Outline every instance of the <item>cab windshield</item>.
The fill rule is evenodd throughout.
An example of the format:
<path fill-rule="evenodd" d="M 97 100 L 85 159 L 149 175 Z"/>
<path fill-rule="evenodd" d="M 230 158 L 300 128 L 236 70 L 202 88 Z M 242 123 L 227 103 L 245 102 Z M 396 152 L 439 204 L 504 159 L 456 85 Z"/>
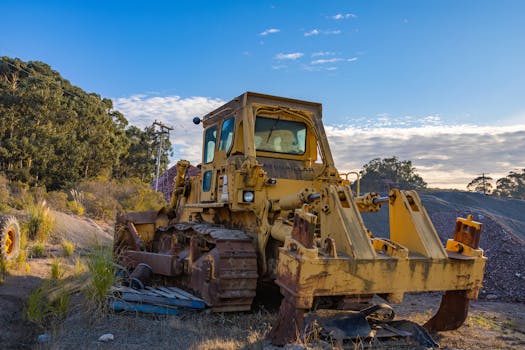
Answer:
<path fill-rule="evenodd" d="M 257 116 L 255 126 L 255 150 L 262 151 L 289 154 L 296 154 L 300 155 L 305 153 L 306 149 L 306 126 L 304 123 L 295 121 L 283 120 L 280 116 L 273 118 Z"/>

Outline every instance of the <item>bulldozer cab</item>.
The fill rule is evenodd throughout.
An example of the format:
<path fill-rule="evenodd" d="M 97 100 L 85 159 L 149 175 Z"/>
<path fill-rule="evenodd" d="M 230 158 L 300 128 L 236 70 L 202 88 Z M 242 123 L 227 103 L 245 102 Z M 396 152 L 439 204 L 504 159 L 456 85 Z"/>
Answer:
<path fill-rule="evenodd" d="M 204 127 L 201 172 L 200 195 L 197 202 L 227 202 L 237 194 L 229 197 L 229 192 L 235 192 L 233 187 L 246 187 L 232 181 L 239 180 L 232 171 L 241 169 L 246 161 L 252 162 L 256 160 L 261 166 L 267 181 L 279 182 L 288 186 L 280 186 L 279 195 L 296 192 L 302 188 L 313 186 L 313 181 L 328 169 L 333 169 L 333 162 L 322 124 L 320 104 L 248 92 L 203 117 L 202 122 Z M 336 173 L 332 170 L 332 176 Z"/>

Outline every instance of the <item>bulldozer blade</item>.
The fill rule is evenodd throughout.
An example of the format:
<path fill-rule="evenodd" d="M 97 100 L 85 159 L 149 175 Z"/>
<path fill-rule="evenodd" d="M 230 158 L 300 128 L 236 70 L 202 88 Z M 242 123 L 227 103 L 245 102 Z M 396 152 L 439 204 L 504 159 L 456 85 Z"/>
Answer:
<path fill-rule="evenodd" d="M 462 290 L 458 291 L 446 291 L 442 298 L 440 306 L 436 314 L 422 326 L 430 332 L 446 331 L 458 329 L 465 321 L 468 313 L 469 304 L 469 300 L 467 297 L 467 291 Z"/>

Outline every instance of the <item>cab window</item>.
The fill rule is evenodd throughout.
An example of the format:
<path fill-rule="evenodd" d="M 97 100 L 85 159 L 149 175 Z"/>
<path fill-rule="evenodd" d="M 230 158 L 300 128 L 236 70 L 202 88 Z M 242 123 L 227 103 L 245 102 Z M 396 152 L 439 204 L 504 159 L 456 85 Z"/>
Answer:
<path fill-rule="evenodd" d="M 256 150 L 261 151 L 290 154 L 304 154 L 306 150 L 306 126 L 304 123 L 295 121 L 283 120 L 280 116 L 276 118 L 272 118 L 257 116 L 255 126 L 255 133 L 254 137 Z"/>
<path fill-rule="evenodd" d="M 228 152 L 232 144 L 234 127 L 234 118 L 232 117 L 230 118 L 225 120 L 222 124 L 220 136 L 219 146 L 219 150 L 222 150 Z"/>
<path fill-rule="evenodd" d="M 206 129 L 205 135 L 203 161 L 203 163 L 209 163 L 213 161 L 216 142 L 217 130 L 217 126 L 215 125 Z"/>

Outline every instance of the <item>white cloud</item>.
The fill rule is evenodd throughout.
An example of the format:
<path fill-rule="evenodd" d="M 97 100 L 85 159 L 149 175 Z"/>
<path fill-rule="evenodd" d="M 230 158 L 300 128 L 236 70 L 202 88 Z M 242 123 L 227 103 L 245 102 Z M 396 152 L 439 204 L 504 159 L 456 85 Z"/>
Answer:
<path fill-rule="evenodd" d="M 274 59 L 279 60 L 295 60 L 301 58 L 304 54 L 301 52 L 295 52 L 293 53 L 280 53 L 275 56 Z"/>
<path fill-rule="evenodd" d="M 312 29 L 311 31 L 305 32 L 304 31 L 304 36 L 306 37 L 315 36 L 320 34 L 327 35 L 336 35 L 341 33 L 341 30 L 324 30 Z"/>
<path fill-rule="evenodd" d="M 306 37 L 317 35 L 319 35 L 321 32 L 319 30 L 315 29 L 312 30 L 308 32 L 305 32 L 304 35 Z"/>
<path fill-rule="evenodd" d="M 522 154 L 525 147 L 525 126 L 523 119 L 517 124 L 500 126 L 454 125 L 444 125 L 439 115 L 394 117 L 387 113 L 381 113 L 372 118 L 353 118 L 345 125 L 326 125 L 326 131 L 337 167 L 341 171 L 358 170 L 371 159 L 397 156 L 402 160 L 411 160 L 417 171 L 431 187 L 452 188 L 465 188 L 470 181 L 482 172 L 489 173 L 494 180 L 507 175 L 509 171 L 525 168 L 525 159 Z M 193 116 L 201 117 L 222 105 L 225 101 L 216 98 L 200 97 L 134 95 L 132 96 L 113 99 L 115 109 L 121 111 L 132 124 L 142 128 L 157 120 L 174 127 L 171 136 L 174 153 L 173 162 L 179 159 L 188 159 L 195 165 L 200 162 L 201 150 L 202 126 L 197 126 L 192 123 Z M 337 67 L 319 65 L 328 71 Z"/>
<path fill-rule="evenodd" d="M 344 59 L 340 58 L 331 58 L 329 59 L 320 59 L 312 61 L 311 64 L 315 64 L 313 65 L 320 64 L 333 63 L 342 61 Z"/>
<path fill-rule="evenodd" d="M 343 13 L 339 13 L 330 17 L 335 20 L 340 20 L 352 18 L 356 18 L 358 17 L 354 14 L 350 13 L 341 14 Z"/>
<path fill-rule="evenodd" d="M 260 33 L 259 35 L 263 36 L 267 36 L 268 34 L 272 34 L 279 33 L 280 31 L 280 29 L 272 28 L 268 29 L 267 29 Z"/>
<path fill-rule="evenodd" d="M 377 117 L 375 125 L 339 126 L 327 126 L 327 133 L 332 149 L 347 150 L 349 152 L 334 152 L 336 166 L 341 170 L 356 170 L 372 159 L 396 156 L 403 160 L 411 160 L 417 171 L 431 187 L 454 188 L 465 189 L 467 184 L 481 172 L 487 172 L 495 179 L 505 176 L 513 169 L 525 167 L 525 161 L 522 151 L 525 147 L 525 125 L 501 126 L 453 125 L 442 125 L 439 116 L 430 116 L 422 118 L 405 117 L 401 122 L 395 122 L 391 117 Z"/>
<path fill-rule="evenodd" d="M 113 99 L 114 108 L 122 112 L 130 123 L 140 128 L 151 125 L 156 119 L 169 126 L 174 127 L 170 134 L 174 153 L 174 161 L 182 158 L 190 160 L 194 164 L 200 162 L 201 154 L 200 140 L 202 136 L 202 126 L 197 126 L 192 123 L 192 119 L 196 116 L 201 117 L 225 103 L 221 99 L 205 97 L 194 97 L 182 98 L 179 96 L 151 96 L 143 95 L 132 95 L 134 96 Z M 195 146 L 197 140 L 199 145 Z"/>
<path fill-rule="evenodd" d="M 324 64 L 335 63 L 343 61 L 350 62 L 356 61 L 357 60 L 356 56 L 351 58 L 346 59 L 342 58 L 335 58 L 323 59 L 319 59 L 311 61 L 311 64 L 314 65 Z"/>
<path fill-rule="evenodd" d="M 334 52 L 326 51 L 321 51 L 319 52 L 315 52 L 310 55 L 313 57 L 317 57 L 328 56 L 332 56 L 336 54 Z"/>

